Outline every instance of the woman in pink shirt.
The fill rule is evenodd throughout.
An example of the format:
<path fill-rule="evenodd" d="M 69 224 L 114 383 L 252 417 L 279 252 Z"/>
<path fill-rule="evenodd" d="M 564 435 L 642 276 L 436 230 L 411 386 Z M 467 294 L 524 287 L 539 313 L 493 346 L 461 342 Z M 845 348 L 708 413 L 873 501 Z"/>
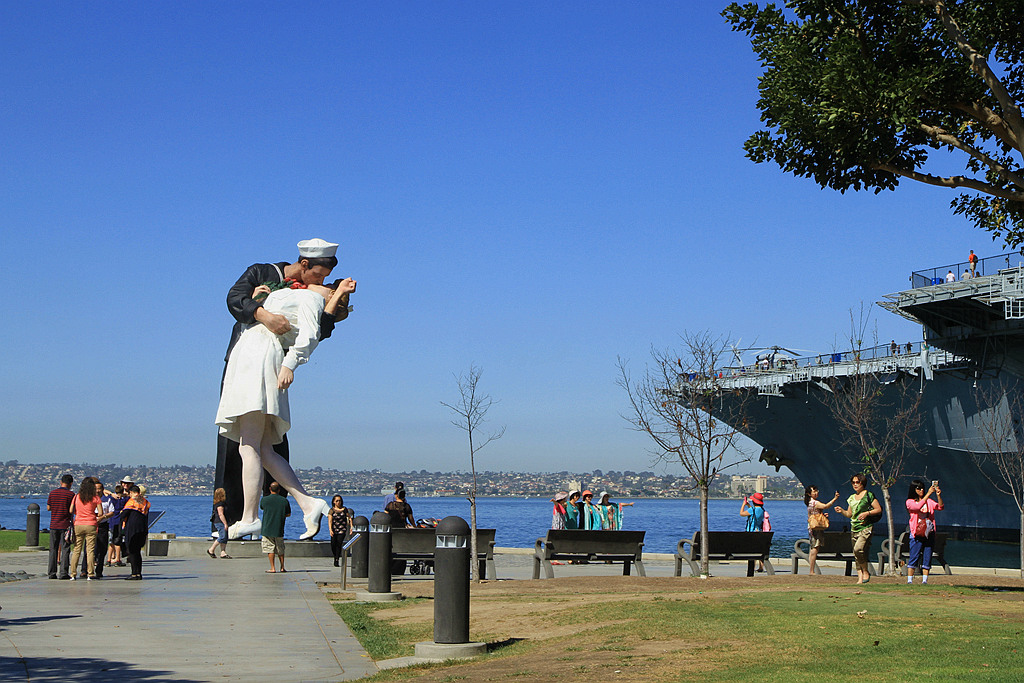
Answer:
<path fill-rule="evenodd" d="M 910 519 L 909 530 L 909 559 L 907 567 L 908 576 L 907 583 L 912 583 L 915 568 L 921 568 L 922 582 L 926 585 L 930 569 L 935 537 L 935 512 L 944 509 L 940 490 L 935 481 L 926 492 L 924 481 L 914 480 L 910 486 L 906 506 Z M 936 495 L 936 501 L 929 500 L 932 493 Z"/>
<path fill-rule="evenodd" d="M 75 543 L 71 561 L 72 573 L 71 580 L 75 580 L 75 574 L 83 547 L 85 547 L 87 567 L 87 580 L 93 580 L 95 576 L 95 549 L 100 518 L 104 516 L 101 497 L 97 494 L 96 480 L 91 477 L 86 477 L 81 484 L 79 492 L 72 500 L 69 511 L 74 515 Z"/>

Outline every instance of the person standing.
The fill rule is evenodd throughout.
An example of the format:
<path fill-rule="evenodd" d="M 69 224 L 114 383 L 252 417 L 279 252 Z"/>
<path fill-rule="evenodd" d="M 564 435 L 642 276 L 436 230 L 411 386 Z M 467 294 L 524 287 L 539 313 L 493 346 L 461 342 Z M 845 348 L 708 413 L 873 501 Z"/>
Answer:
<path fill-rule="evenodd" d="M 396 491 L 396 499 L 387 505 L 384 510 L 391 516 L 391 528 L 415 528 L 415 523 L 412 508 L 406 501 L 406 492 L 404 488 Z"/>
<path fill-rule="evenodd" d="M 749 499 L 745 496 L 741 505 L 740 515 L 746 518 L 746 526 L 745 531 L 750 532 L 760 532 L 764 531 L 766 512 L 763 506 L 763 494 L 759 493 L 754 493 Z M 757 572 L 764 572 L 764 561 L 758 560 Z"/>
<path fill-rule="evenodd" d="M 82 551 L 86 552 L 87 581 L 95 579 L 96 544 L 99 518 L 103 516 L 102 500 L 97 493 L 95 480 L 91 477 L 86 477 L 81 483 L 79 492 L 72 500 L 69 510 L 74 516 L 75 543 L 70 565 L 71 571 L 71 581 L 76 579 L 75 574 Z"/>
<path fill-rule="evenodd" d="M 580 514 L 579 501 L 582 493 L 578 490 L 572 490 L 569 494 L 566 506 L 566 523 L 565 528 L 575 530 L 580 528 Z"/>
<path fill-rule="evenodd" d="M 550 500 L 553 502 L 551 529 L 556 530 L 563 530 L 567 528 L 567 522 L 568 512 L 565 504 L 568 499 L 568 493 L 564 491 L 560 491 L 555 497 Z"/>
<path fill-rule="evenodd" d="M 947 274 L 944 280 L 948 283 L 952 283 L 956 281 L 956 276 L 951 269 L 947 272 Z"/>
<path fill-rule="evenodd" d="M 592 501 L 593 493 L 589 490 L 584 490 L 582 493 L 581 521 L 580 528 L 586 530 L 601 530 L 601 520 L 600 509 Z"/>
<path fill-rule="evenodd" d="M 397 496 L 398 491 L 405 490 L 405 485 L 403 481 L 399 481 L 395 483 L 394 492 L 387 494 L 384 498 L 383 503 L 384 509 L 390 503 L 395 501 Z"/>
<path fill-rule="evenodd" d="M 50 513 L 49 534 L 50 538 L 49 550 L 48 579 L 70 580 L 69 568 L 70 554 L 70 547 L 65 538 L 66 531 L 72 524 L 72 517 L 69 511 L 75 494 L 70 490 L 74 480 L 70 474 L 66 474 L 61 477 L 61 485 L 50 492 L 47 502 L 47 509 Z"/>
<path fill-rule="evenodd" d="M 277 573 L 275 566 L 275 555 L 279 558 L 280 573 L 287 573 L 284 564 L 285 560 L 284 533 L 285 519 L 291 515 L 290 505 L 285 497 L 281 495 L 282 490 L 278 482 L 274 481 L 270 483 L 270 494 L 262 497 L 260 507 L 263 511 L 261 548 L 263 552 L 267 554 L 270 562 L 270 569 L 265 573 Z"/>
<path fill-rule="evenodd" d="M 976 270 L 979 259 L 972 249 L 970 252 L 968 259 L 970 278 L 974 278 L 976 275 Z"/>
<path fill-rule="evenodd" d="M 151 505 L 144 495 L 144 488 L 133 483 L 129 488 L 129 499 L 122 510 L 121 515 L 122 535 L 124 548 L 130 567 L 131 574 L 125 580 L 142 580 L 142 559 L 141 552 L 148 538 L 148 516 Z"/>
<path fill-rule="evenodd" d="M 907 583 L 912 585 L 915 568 L 919 568 L 922 575 L 922 584 L 927 584 L 930 570 L 936 531 L 935 512 L 944 509 L 940 491 L 935 480 L 925 492 L 925 482 L 915 479 L 910 486 L 906 505 L 909 515 L 909 557 L 907 567 Z M 934 493 L 937 501 L 931 501 L 930 497 Z"/>
<path fill-rule="evenodd" d="M 106 566 L 113 566 L 124 567 L 126 563 L 122 562 L 122 544 L 123 532 L 121 524 L 121 513 L 128 500 L 128 496 L 122 484 L 117 484 L 111 496 L 113 515 L 109 521 L 110 534 L 109 549 Z"/>
<path fill-rule="evenodd" d="M 276 335 L 288 333 L 292 326 L 285 316 L 264 310 L 262 302 L 253 299 L 255 288 L 266 283 L 282 283 L 291 278 L 302 285 L 322 284 L 338 262 L 336 254 L 339 245 L 317 238 L 298 242 L 299 258 L 293 263 L 282 262 L 250 265 L 229 290 L 227 297 L 227 307 L 235 322 L 225 356 L 225 371 L 232 350 L 245 328 L 258 322 Z M 242 519 L 245 502 L 242 481 L 242 462 L 238 452 L 239 443 L 220 434 L 218 439 L 215 480 L 215 487 L 226 489 L 226 516 L 235 521 Z M 337 310 L 332 313 L 324 312 L 319 319 L 319 342 L 330 337 L 336 323 L 346 319 L 350 311 L 349 294 L 355 290 L 355 280 L 344 280 L 346 292 Z M 286 462 L 289 458 L 287 436 L 273 448 Z"/>
<path fill-rule="evenodd" d="M 827 503 L 821 503 L 818 499 L 819 489 L 812 485 L 805 488 L 804 502 L 807 507 L 808 521 L 808 530 L 810 542 L 810 549 L 808 557 L 809 563 L 809 574 L 814 575 L 816 567 L 816 560 L 819 550 L 824 544 L 824 536 L 826 527 L 819 524 L 812 526 L 812 521 L 824 519 L 823 524 L 828 523 L 826 510 L 838 500 L 839 492 L 835 491 L 835 496 Z"/>
<path fill-rule="evenodd" d="M 345 507 L 343 497 L 339 495 L 335 495 L 332 500 L 331 508 L 328 513 L 329 521 L 329 528 L 331 547 L 334 560 L 334 566 L 338 567 L 343 552 L 343 547 L 349 535 L 352 524 L 353 511 Z"/>
<path fill-rule="evenodd" d="M 207 551 L 207 554 L 212 558 L 216 558 L 215 549 L 220 545 L 220 558 L 225 559 L 233 559 L 226 553 L 226 545 L 228 541 L 228 534 L 227 530 L 229 525 L 225 512 L 225 506 L 226 493 L 223 488 L 216 488 L 214 495 L 211 520 L 213 522 L 218 534 L 217 538 Z"/>
<path fill-rule="evenodd" d="M 866 487 L 866 475 L 857 473 L 851 477 L 851 482 L 854 492 L 847 500 L 848 508 L 835 506 L 835 511 L 851 519 L 851 531 L 853 550 L 858 572 L 858 579 L 857 584 L 867 583 L 870 579 L 870 569 L 868 556 L 874 521 L 881 515 L 881 507 L 877 499 Z"/>
<path fill-rule="evenodd" d="M 95 578 L 103 578 L 104 561 L 108 552 L 110 532 L 110 521 L 114 515 L 113 497 L 104 489 L 103 485 L 97 478 L 93 477 L 97 492 L 100 496 L 103 513 L 98 519 L 96 543 L 94 556 L 95 560 Z M 87 560 L 83 559 L 80 570 L 80 575 L 85 575 L 87 568 Z"/>

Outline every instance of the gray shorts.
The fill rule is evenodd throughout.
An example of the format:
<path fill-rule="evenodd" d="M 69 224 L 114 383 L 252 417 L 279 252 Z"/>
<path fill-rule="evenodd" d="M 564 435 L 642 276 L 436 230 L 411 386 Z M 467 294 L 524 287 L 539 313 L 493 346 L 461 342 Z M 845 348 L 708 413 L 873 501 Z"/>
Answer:
<path fill-rule="evenodd" d="M 280 556 L 285 556 L 285 549 L 283 537 L 272 537 L 262 536 L 261 543 L 262 552 L 266 554 L 276 554 Z"/>

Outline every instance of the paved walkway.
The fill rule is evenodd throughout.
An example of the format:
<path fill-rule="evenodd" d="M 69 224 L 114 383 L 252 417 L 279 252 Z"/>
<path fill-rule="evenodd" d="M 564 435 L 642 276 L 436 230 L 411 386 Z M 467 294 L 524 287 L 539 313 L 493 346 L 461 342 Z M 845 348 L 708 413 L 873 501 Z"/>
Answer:
<path fill-rule="evenodd" d="M 375 673 L 378 669 L 319 590 L 316 581 L 338 581 L 338 571 L 322 558 L 289 558 L 287 574 L 265 574 L 267 559 L 155 558 L 145 560 L 143 581 L 124 581 L 128 568 L 106 568 L 107 579 L 92 581 L 46 580 L 46 552 L 0 554 L 0 569 L 11 572 L 21 569 L 42 578 L 0 583 L 0 681 L 222 681 L 226 680 L 287 682 L 352 680 Z"/>

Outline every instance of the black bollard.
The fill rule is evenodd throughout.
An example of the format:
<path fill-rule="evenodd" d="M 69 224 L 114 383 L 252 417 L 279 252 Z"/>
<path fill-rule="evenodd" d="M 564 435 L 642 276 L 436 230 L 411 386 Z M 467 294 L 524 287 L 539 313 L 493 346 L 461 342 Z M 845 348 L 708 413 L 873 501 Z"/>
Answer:
<path fill-rule="evenodd" d="M 387 512 L 375 511 L 370 521 L 368 549 L 368 593 L 391 593 L 391 553 L 392 549 L 391 526 L 391 517 Z"/>
<path fill-rule="evenodd" d="M 369 525 L 369 520 L 364 516 L 356 516 L 353 521 L 353 534 L 361 534 L 361 536 L 351 547 L 351 571 L 350 576 L 353 578 L 367 578 L 368 574 L 368 557 L 369 541 L 368 537 Z"/>
<path fill-rule="evenodd" d="M 39 545 L 40 513 L 40 509 L 39 505 L 35 503 L 31 503 L 28 507 L 26 527 L 26 546 L 30 547 Z"/>
<path fill-rule="evenodd" d="M 469 525 L 459 516 L 450 516 L 443 519 L 436 528 L 434 596 L 434 643 L 459 644 L 469 642 L 470 570 Z"/>

